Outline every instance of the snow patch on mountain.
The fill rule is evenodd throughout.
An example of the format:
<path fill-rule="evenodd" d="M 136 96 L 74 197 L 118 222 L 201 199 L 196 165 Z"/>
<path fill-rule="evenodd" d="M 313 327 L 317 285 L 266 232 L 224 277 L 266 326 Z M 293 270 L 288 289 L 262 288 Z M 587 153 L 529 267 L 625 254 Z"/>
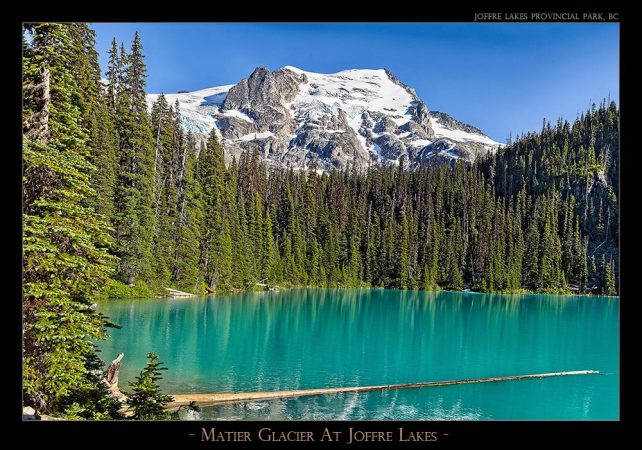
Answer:
<path fill-rule="evenodd" d="M 447 138 L 454 141 L 469 142 L 478 142 L 493 147 L 500 145 L 500 144 L 489 137 L 481 133 L 473 133 L 458 129 L 449 128 L 440 122 L 439 118 L 431 117 L 431 122 L 436 138 Z"/>
<path fill-rule="evenodd" d="M 236 110 L 226 110 L 221 113 L 222 117 L 223 116 L 237 117 L 248 122 L 252 123 L 255 121 L 254 120 L 245 114 L 240 111 Z"/>
<path fill-rule="evenodd" d="M 248 141 L 266 139 L 269 137 L 273 136 L 273 132 L 267 131 L 265 132 L 256 133 L 252 133 L 245 135 L 241 136 L 239 139 L 243 141 Z"/>
<path fill-rule="evenodd" d="M 429 110 L 413 89 L 405 85 L 386 69 L 352 69 L 330 74 L 314 73 L 290 66 L 271 72 L 264 68 L 258 68 L 247 78 L 236 84 L 210 88 L 192 92 L 164 94 L 170 105 L 178 99 L 184 128 L 205 136 L 214 128 L 228 157 L 256 149 L 267 164 L 289 165 L 295 168 L 307 168 L 313 161 L 321 171 L 353 164 L 364 167 L 371 163 L 398 164 L 403 156 L 408 164 L 419 165 L 435 158 L 442 161 L 462 158 L 471 161 L 477 156 L 493 151 L 502 146 L 473 126 L 461 122 L 444 113 Z M 159 94 L 148 94 L 149 109 Z"/>
<path fill-rule="evenodd" d="M 183 93 L 163 94 L 170 105 L 173 105 L 178 100 L 181 113 L 181 119 L 184 128 L 193 132 L 206 135 L 217 125 L 214 117 L 218 112 L 221 105 L 225 99 L 228 91 L 235 84 L 222 86 L 209 88 L 196 91 Z M 160 94 L 148 94 L 147 98 L 148 107 L 151 111 L 151 107 Z"/>
<path fill-rule="evenodd" d="M 360 131 L 356 124 L 361 124 L 361 114 L 365 111 L 374 111 L 389 116 L 399 125 L 406 123 L 412 118 L 408 111 L 409 104 L 417 99 L 402 87 L 391 80 L 384 69 L 375 70 L 359 69 L 347 70 L 332 74 L 324 74 L 309 72 L 290 66 L 285 66 L 284 69 L 290 70 L 296 73 L 305 75 L 308 81 L 300 86 L 300 92 L 295 99 L 289 106 L 294 106 L 298 117 L 318 118 L 317 114 L 322 114 L 325 109 L 318 104 L 326 105 L 332 109 L 340 107 L 345 111 L 349 119 L 353 121 L 355 132 Z"/>

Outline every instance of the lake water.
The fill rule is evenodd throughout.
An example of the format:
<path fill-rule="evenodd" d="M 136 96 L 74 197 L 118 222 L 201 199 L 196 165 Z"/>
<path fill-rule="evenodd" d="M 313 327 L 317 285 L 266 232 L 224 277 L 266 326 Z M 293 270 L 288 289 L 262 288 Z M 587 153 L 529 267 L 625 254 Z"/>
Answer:
<path fill-rule="evenodd" d="M 98 309 L 123 327 L 110 331 L 111 339 L 99 343 L 102 359 L 108 362 L 120 352 L 125 352 L 119 383 L 124 390 L 145 365 L 147 351 L 157 352 L 167 368 L 160 384 L 167 393 L 202 393 L 260 391 L 405 383 L 593 369 L 608 375 L 591 375 L 311 397 L 203 408 L 202 419 L 273 420 L 615 420 L 619 419 L 619 302 L 618 298 L 538 295 L 495 295 L 475 293 L 407 291 L 368 289 L 298 289 L 193 299 L 112 300 L 99 302 Z"/>

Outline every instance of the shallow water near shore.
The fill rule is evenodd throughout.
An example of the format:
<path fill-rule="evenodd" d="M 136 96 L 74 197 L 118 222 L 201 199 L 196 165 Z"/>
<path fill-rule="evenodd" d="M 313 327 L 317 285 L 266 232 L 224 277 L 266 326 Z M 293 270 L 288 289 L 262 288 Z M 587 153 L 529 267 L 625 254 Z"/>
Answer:
<path fill-rule="evenodd" d="M 125 352 L 119 383 L 124 390 L 146 363 L 146 352 L 155 351 L 167 368 L 160 383 L 166 393 L 193 393 L 240 392 L 390 384 L 594 369 L 608 375 L 587 375 L 491 383 L 306 397 L 202 408 L 201 419 L 263 420 L 617 420 L 619 415 L 619 299 L 610 297 L 581 297 L 546 295 L 505 295 L 453 292 L 402 291 L 373 289 L 295 289 L 276 292 L 254 292 L 225 296 L 190 299 L 111 300 L 98 302 L 98 309 L 123 327 L 110 331 L 111 339 L 98 343 L 103 360 L 110 361 L 120 352 Z"/>

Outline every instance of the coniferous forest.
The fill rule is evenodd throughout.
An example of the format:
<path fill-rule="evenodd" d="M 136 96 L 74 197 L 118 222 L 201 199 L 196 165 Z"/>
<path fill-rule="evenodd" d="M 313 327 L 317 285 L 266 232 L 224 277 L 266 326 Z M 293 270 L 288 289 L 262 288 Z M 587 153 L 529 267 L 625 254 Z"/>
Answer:
<path fill-rule="evenodd" d="M 23 318 L 25 403 L 44 411 L 73 418 L 117 418 L 119 409 L 99 382 L 101 363 L 90 340 L 104 338 L 109 321 L 91 307 L 96 297 L 153 297 L 169 287 L 200 294 L 253 289 L 257 283 L 284 286 L 353 287 L 463 290 L 510 293 L 529 292 L 617 295 L 618 251 L 619 109 L 614 102 L 594 106 L 573 121 L 544 122 L 542 129 L 519 137 L 496 153 L 471 164 L 462 162 L 413 168 L 372 166 L 365 172 L 355 168 L 327 173 L 263 166 L 258 153 L 249 153 L 227 163 L 215 132 L 204 138 L 182 130 L 179 104 L 169 104 L 161 94 L 149 111 L 146 99 L 144 49 L 138 33 L 129 46 L 113 41 L 103 81 L 93 31 L 85 24 L 28 24 L 23 38 L 23 252 Z"/>

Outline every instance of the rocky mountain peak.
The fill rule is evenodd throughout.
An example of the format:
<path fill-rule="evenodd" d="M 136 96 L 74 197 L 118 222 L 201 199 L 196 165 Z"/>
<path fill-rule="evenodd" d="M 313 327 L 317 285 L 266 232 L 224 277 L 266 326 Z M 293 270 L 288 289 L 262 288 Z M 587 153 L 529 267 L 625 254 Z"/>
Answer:
<path fill-rule="evenodd" d="M 259 66 L 246 78 L 234 85 L 186 93 L 165 95 L 169 101 L 179 100 L 185 126 L 201 134 L 214 129 L 219 135 L 227 157 L 238 156 L 243 152 L 257 150 L 266 164 L 289 165 L 298 169 L 305 169 L 313 162 L 320 171 L 346 167 L 349 163 L 363 168 L 373 163 L 398 164 L 403 157 L 408 165 L 426 164 L 434 161 L 471 160 L 476 156 L 495 150 L 499 145 L 475 127 L 463 123 L 441 112 L 430 112 L 425 102 L 418 97 L 414 89 L 404 84 L 388 69 L 353 69 L 331 74 L 308 72 L 289 65 L 273 71 Z M 150 105 L 156 96 L 149 94 Z"/>

